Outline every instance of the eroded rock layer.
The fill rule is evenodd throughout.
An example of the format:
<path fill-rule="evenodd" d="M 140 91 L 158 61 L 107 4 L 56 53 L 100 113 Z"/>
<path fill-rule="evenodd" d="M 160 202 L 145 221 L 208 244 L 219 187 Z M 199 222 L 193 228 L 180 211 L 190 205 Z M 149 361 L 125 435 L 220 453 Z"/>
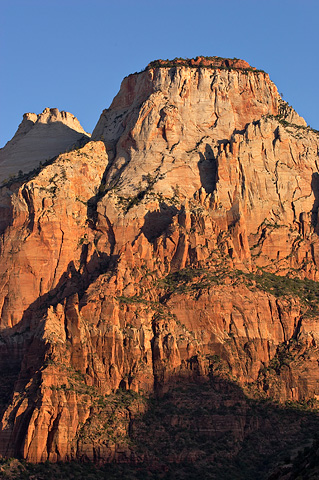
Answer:
<path fill-rule="evenodd" d="M 132 438 L 146 426 L 136 426 L 136 419 L 148 414 L 148 397 L 154 393 L 162 395 L 184 382 L 219 382 L 218 385 L 235 384 L 238 392 L 226 405 L 246 404 L 242 396 L 286 402 L 309 402 L 314 409 L 319 395 L 318 344 L 318 278 L 319 136 L 281 98 L 267 74 L 250 68 L 244 61 L 196 60 L 187 64 L 151 64 L 144 72 L 126 77 L 110 108 L 102 113 L 89 143 L 79 149 L 64 153 L 33 176 L 5 184 L 1 190 L 2 223 L 0 277 L 2 404 L 0 453 L 37 462 L 88 458 L 97 461 L 151 461 L 150 453 L 137 454 Z M 240 409 L 244 424 L 240 424 L 230 415 L 225 422 L 214 422 L 218 436 L 231 430 L 240 443 L 257 427 L 249 424 L 246 407 Z M 183 459 L 200 459 L 201 452 L 186 448 Z M 178 413 L 169 420 L 175 425 L 181 420 Z M 179 461 L 174 453 L 170 461 Z"/>

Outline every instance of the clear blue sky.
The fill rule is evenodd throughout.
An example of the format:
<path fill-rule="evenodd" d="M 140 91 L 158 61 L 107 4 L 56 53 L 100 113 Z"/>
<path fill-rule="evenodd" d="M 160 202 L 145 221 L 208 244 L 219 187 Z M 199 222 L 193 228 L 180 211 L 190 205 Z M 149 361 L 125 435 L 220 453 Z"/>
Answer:
<path fill-rule="evenodd" d="M 193 57 L 201 55 L 243 58 L 253 66 L 266 70 L 284 97 L 311 126 L 319 130 L 319 49 L 319 0 L 160 0 L 0 0 L 0 54 L 1 58 L 0 99 L 0 146 L 4 145 L 14 134 L 25 112 L 41 113 L 45 107 L 54 107 L 74 113 L 87 131 L 92 132 L 102 110 L 108 107 L 117 91 L 124 76 L 142 69 L 152 60 L 160 58 Z"/>

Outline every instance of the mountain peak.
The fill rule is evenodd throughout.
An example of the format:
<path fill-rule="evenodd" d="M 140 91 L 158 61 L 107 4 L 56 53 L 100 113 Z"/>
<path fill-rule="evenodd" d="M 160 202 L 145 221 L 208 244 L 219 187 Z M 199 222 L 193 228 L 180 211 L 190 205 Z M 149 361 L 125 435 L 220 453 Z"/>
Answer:
<path fill-rule="evenodd" d="M 213 135 L 215 139 L 230 138 L 234 130 L 242 130 L 245 125 L 266 115 L 277 115 L 282 101 L 276 87 L 266 74 L 253 68 L 244 60 L 200 56 L 193 59 L 158 60 L 151 62 L 145 70 L 138 75 L 130 75 L 123 80 L 120 91 L 113 101 L 110 108 L 104 111 L 92 135 L 93 140 L 103 139 L 107 142 L 114 142 L 115 137 L 125 135 L 124 130 L 128 136 L 128 145 L 136 135 L 136 142 L 144 141 L 146 148 L 173 148 L 191 150 L 202 137 Z"/>
<path fill-rule="evenodd" d="M 215 465 L 223 465 L 214 478 L 223 478 L 245 464 L 249 478 L 265 478 L 266 459 L 276 463 L 282 452 L 292 450 L 319 429 L 314 419 L 319 400 L 319 176 L 318 162 L 319 138 L 281 97 L 268 75 L 253 69 L 242 60 L 199 57 L 187 60 L 160 61 L 139 74 L 127 76 L 111 106 L 103 112 L 89 143 L 53 158 L 49 155 L 74 133 L 83 139 L 83 129 L 76 131 L 76 119 L 71 114 L 48 108 L 40 114 L 26 114 L 13 141 L 5 147 L 6 163 L 0 163 L 1 173 L 15 161 L 35 160 L 37 153 L 52 159 L 41 170 L 0 190 L 0 457 L 15 455 L 33 462 L 77 460 L 134 464 L 139 470 L 144 466 L 155 475 L 165 464 L 169 470 L 184 464 L 188 470 L 172 476 L 189 479 L 189 466 L 202 465 L 201 479 Z M 284 418 L 284 404 L 291 406 Z"/>

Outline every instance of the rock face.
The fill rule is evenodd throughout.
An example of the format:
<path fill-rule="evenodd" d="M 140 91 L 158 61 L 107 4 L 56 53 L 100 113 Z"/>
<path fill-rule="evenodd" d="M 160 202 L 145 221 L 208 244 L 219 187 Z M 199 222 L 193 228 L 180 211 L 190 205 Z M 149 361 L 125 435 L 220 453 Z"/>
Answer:
<path fill-rule="evenodd" d="M 244 61 L 213 58 L 190 61 L 156 62 L 140 73 L 127 77 L 109 109 L 103 112 L 89 142 L 83 148 L 62 154 L 34 176 L 2 187 L 3 220 L 1 241 L 0 286 L 1 337 L 0 356 L 3 396 L 0 448 L 1 455 L 20 456 L 34 462 L 89 458 L 96 461 L 137 461 L 137 454 L 128 439 L 134 437 L 134 419 L 147 412 L 147 399 L 154 391 L 161 395 L 183 382 L 214 381 L 235 383 L 242 396 L 293 402 L 310 402 L 314 407 L 319 397 L 318 342 L 318 277 L 319 137 L 281 98 L 267 74 L 250 68 Z M 243 407 L 241 413 L 248 423 L 244 429 L 231 417 L 214 427 L 219 435 L 232 429 L 239 442 L 253 431 Z M 189 462 L 202 454 L 186 450 Z"/>
<path fill-rule="evenodd" d="M 44 162 L 67 150 L 88 140 L 90 136 L 84 131 L 76 117 L 67 112 L 61 111 L 55 108 L 46 108 L 41 114 L 37 115 L 33 113 L 26 113 L 15 135 L 0 151 L 0 182 L 7 180 L 12 176 L 18 175 L 19 171 L 26 173 L 38 167 L 40 162 Z"/>

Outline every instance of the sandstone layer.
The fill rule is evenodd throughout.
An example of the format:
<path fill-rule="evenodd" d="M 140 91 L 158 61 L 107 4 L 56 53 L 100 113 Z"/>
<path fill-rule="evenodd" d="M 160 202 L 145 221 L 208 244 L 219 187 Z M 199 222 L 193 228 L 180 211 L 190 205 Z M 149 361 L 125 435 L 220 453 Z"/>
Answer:
<path fill-rule="evenodd" d="M 282 402 L 308 402 L 315 409 L 319 397 L 318 342 L 318 276 L 319 138 L 281 97 L 267 74 L 240 63 L 195 62 L 191 65 L 150 66 L 143 72 L 127 77 L 109 109 L 103 111 L 90 140 L 83 148 L 63 154 L 33 177 L 1 188 L 5 217 L 2 224 L 0 278 L 1 343 L 0 361 L 4 377 L 0 451 L 2 455 L 17 455 L 34 462 L 90 458 L 96 461 L 152 461 L 145 453 L 139 457 L 131 442 L 136 418 L 147 414 L 149 394 L 164 395 L 182 382 L 216 381 L 221 390 L 227 384 L 235 385 L 238 398 L 232 397 L 227 406 L 242 402 L 242 425 L 231 414 L 225 422 L 210 418 L 218 435 L 232 430 L 239 443 L 257 427 L 250 423 L 243 395 Z M 184 459 L 200 458 L 201 453 L 185 449 Z M 170 422 L 181 422 L 178 413 Z"/>

